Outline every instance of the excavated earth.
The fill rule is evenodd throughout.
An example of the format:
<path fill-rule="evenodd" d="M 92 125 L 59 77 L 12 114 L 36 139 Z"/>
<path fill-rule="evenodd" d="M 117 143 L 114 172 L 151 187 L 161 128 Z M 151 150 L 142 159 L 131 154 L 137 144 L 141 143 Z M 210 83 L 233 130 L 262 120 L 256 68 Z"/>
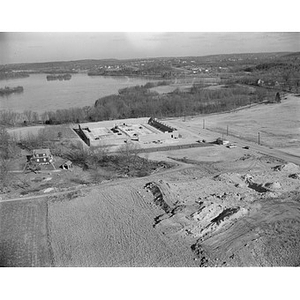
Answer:
<path fill-rule="evenodd" d="M 247 154 L 232 162 L 219 162 L 203 163 L 185 159 L 185 162 L 190 163 L 191 167 L 176 174 L 171 174 L 162 180 L 149 182 L 144 187 L 153 194 L 153 199 L 163 212 L 155 218 L 153 227 L 164 235 L 178 239 L 185 240 L 194 254 L 197 265 L 202 267 L 209 266 L 300 266 L 300 166 L 284 162 L 268 156 Z"/>

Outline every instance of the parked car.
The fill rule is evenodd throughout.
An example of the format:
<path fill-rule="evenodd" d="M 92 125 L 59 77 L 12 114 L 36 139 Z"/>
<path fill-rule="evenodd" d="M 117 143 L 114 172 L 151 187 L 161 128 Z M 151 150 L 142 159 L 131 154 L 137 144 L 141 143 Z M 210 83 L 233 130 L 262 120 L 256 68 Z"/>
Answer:
<path fill-rule="evenodd" d="M 234 144 L 231 144 L 225 147 L 229 148 L 234 148 L 238 147 Z"/>

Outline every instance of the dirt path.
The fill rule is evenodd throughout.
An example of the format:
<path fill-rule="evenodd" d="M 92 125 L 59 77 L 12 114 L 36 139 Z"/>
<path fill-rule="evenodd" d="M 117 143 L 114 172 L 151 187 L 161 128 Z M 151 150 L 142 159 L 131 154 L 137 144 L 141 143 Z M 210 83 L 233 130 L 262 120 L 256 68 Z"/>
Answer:
<path fill-rule="evenodd" d="M 8 199 L 1 199 L 0 202 L 26 201 L 28 200 L 39 199 L 50 197 L 55 197 L 65 195 L 72 193 L 75 193 L 79 191 L 83 192 L 88 191 L 95 187 L 95 186 L 78 186 L 76 187 L 71 189 L 71 190 L 59 192 L 49 193 L 41 195 L 34 195 L 25 197 L 21 197 Z M 192 168 L 192 166 L 187 164 L 178 162 L 178 165 L 173 168 L 165 170 L 162 170 L 147 177 L 150 180 L 153 176 L 157 176 L 157 175 L 161 176 L 182 170 L 190 168 Z M 141 181 L 145 180 L 144 177 L 140 177 L 142 178 L 135 178 L 121 179 L 113 181 L 98 184 L 96 186 L 101 187 L 117 185 L 125 183 L 128 183 L 137 181 Z"/>

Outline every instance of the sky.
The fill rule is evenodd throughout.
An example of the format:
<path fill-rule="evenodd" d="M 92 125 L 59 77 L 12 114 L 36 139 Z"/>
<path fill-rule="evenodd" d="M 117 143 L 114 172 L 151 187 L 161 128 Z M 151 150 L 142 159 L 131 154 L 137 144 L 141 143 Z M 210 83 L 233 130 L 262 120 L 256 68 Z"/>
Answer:
<path fill-rule="evenodd" d="M 0 33 L 0 64 L 58 61 L 63 61 L 85 59 L 104 59 L 111 58 L 122 59 L 181 56 L 199 56 L 217 54 L 263 52 L 300 51 L 300 32 L 294 32 L 219 32 L 103 32 L 5 32 Z"/>

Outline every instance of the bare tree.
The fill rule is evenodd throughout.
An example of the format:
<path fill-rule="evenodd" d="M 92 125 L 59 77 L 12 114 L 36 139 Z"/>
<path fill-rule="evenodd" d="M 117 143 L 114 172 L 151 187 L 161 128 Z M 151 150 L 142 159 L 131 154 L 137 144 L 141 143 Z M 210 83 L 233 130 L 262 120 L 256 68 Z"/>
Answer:
<path fill-rule="evenodd" d="M 48 112 L 45 112 L 41 114 L 41 119 L 43 122 L 44 124 L 45 122 L 45 121 L 49 119 L 49 116 Z"/>
<path fill-rule="evenodd" d="M 30 110 L 25 110 L 23 113 L 25 116 L 28 122 L 28 123 L 32 123 L 33 112 Z"/>
<path fill-rule="evenodd" d="M 16 144 L 16 140 L 11 136 L 10 136 L 5 127 L 1 126 L 0 127 L 0 157 L 5 160 L 16 156 L 18 148 Z"/>
<path fill-rule="evenodd" d="M 10 169 L 10 162 L 8 159 L 4 159 L 0 157 L 0 191 L 4 192 L 3 191 L 5 187 L 6 188 L 9 184 L 11 180 L 9 171 Z"/>
<path fill-rule="evenodd" d="M 36 123 L 40 120 L 39 114 L 37 112 L 33 112 L 32 116 L 32 120 L 35 124 Z"/>
<path fill-rule="evenodd" d="M 15 112 L 9 111 L 0 111 L 0 124 L 3 125 L 10 125 L 14 126 L 16 123 L 19 116 L 19 114 Z"/>

